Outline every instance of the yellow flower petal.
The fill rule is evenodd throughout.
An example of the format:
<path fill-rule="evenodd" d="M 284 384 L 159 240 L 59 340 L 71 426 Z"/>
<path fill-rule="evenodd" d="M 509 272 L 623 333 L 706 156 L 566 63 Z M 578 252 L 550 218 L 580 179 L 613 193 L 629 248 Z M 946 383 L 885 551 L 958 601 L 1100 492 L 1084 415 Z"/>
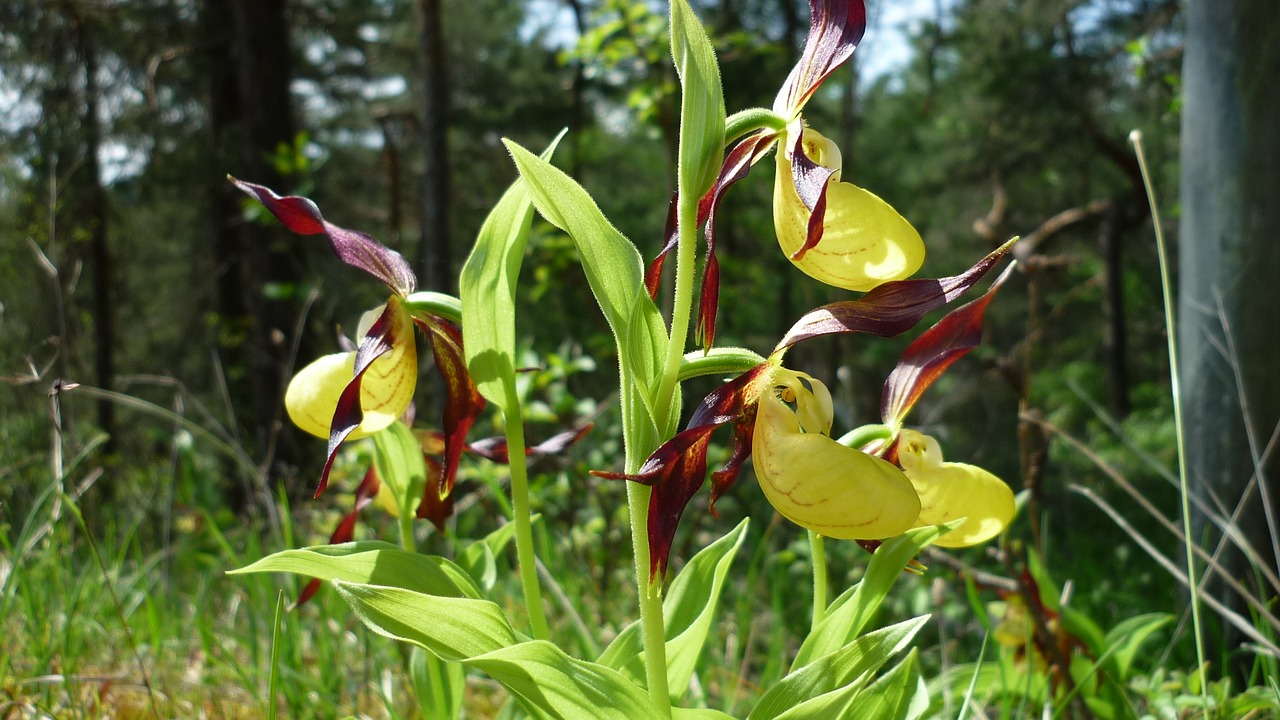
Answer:
<path fill-rule="evenodd" d="M 920 497 L 921 511 L 915 526 L 935 525 L 960 518 L 967 518 L 961 526 L 941 537 L 935 544 L 944 547 L 963 547 L 982 543 L 998 535 L 1012 520 L 1015 509 L 1014 495 L 1006 483 L 991 473 L 981 468 L 963 463 L 944 462 L 940 446 L 933 438 L 912 430 L 902 430 L 897 457 Z"/>
<path fill-rule="evenodd" d="M 887 462 L 836 442 L 822 432 L 803 432 L 801 418 L 808 424 L 815 415 L 814 408 L 805 406 L 830 399 L 821 383 L 808 379 L 815 388 L 822 387 L 816 396 L 808 391 L 795 393 L 798 410 L 794 412 L 771 388 L 760 400 L 754 434 L 752 455 L 757 478 L 767 498 L 789 520 L 823 535 L 843 539 L 878 539 L 896 535 L 911 527 L 919 514 L 920 503 L 910 482 L 901 471 Z M 778 383 L 792 389 L 796 374 L 780 368 Z M 830 428 L 830 411 L 824 421 L 818 424 Z"/>
<path fill-rule="evenodd" d="M 793 264 L 807 274 L 827 284 L 863 293 L 887 281 L 905 279 L 915 273 L 922 264 L 925 253 L 923 241 L 914 227 L 893 208 L 874 194 L 852 184 L 839 181 L 841 157 L 837 147 L 814 130 L 805 128 L 803 141 L 807 155 L 818 164 L 838 170 L 828 182 L 822 239 Z M 792 158 L 788 155 L 790 142 L 784 133 L 777 150 L 774 201 L 775 230 L 782 250 L 790 257 L 804 246 L 807 236 L 810 213 L 796 192 L 792 178 Z"/>
<path fill-rule="evenodd" d="M 391 337 L 395 340 L 391 350 L 374 361 L 365 373 L 361 386 L 362 422 L 347 440 L 362 438 L 386 428 L 403 414 L 412 400 L 416 383 L 418 361 L 412 319 L 397 296 L 388 301 L 393 305 Z M 291 420 L 303 431 L 328 440 L 334 412 L 341 394 L 352 379 L 356 353 L 348 352 L 324 356 L 306 366 L 293 377 L 286 391 L 285 404 Z"/>

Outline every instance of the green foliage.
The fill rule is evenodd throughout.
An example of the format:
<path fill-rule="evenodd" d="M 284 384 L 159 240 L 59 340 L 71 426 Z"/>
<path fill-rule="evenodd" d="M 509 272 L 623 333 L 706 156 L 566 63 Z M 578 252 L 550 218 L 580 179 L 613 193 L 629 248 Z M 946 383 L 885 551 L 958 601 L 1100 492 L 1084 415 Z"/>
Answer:
<path fill-rule="evenodd" d="M 526 432 L 539 439 L 594 420 L 582 444 L 528 462 L 531 540 L 544 567 L 551 643 L 527 640 L 516 628 L 529 611 L 508 551 L 521 514 L 507 498 L 508 467 L 465 459 L 455 496 L 461 512 L 444 533 L 412 531 L 428 467 L 416 438 L 402 423 L 339 458 L 335 486 L 360 478 L 371 460 L 400 507 L 403 548 L 371 540 L 279 551 L 320 541 L 347 510 L 339 493 L 291 508 L 281 487 L 310 487 L 316 443 L 241 424 L 233 406 L 260 368 L 231 350 L 256 341 L 302 363 L 377 297 L 293 244 L 286 251 L 306 279 L 252 283 L 240 260 L 264 248 L 220 235 L 247 218 L 199 178 L 218 178 L 241 161 L 214 102 L 222 38 L 185 4 L 162 2 L 95 8 L 86 18 L 99 58 L 103 154 L 126 158 L 91 177 L 82 67 L 71 16 L 84 7 L 31 4 L 0 10 L 0 96 L 17 99 L 0 135 L 0 254 L 0 706 L 46 715 L 500 717 L 658 717 L 646 684 L 642 626 L 636 622 L 624 486 L 586 473 L 642 462 L 682 421 L 680 396 L 660 397 L 670 335 L 642 283 L 644 263 L 660 245 L 669 192 L 697 199 L 720 168 L 726 108 L 767 104 L 795 54 L 802 2 L 672 3 L 670 23 L 647 2 L 583 2 L 584 33 L 565 42 L 523 2 L 446 0 L 446 53 L 450 68 L 451 244 L 472 247 L 455 299 L 431 287 L 408 302 L 462 324 L 469 367 L 482 393 L 501 410 L 471 434 Z M 831 547 L 832 584 L 853 584 L 809 627 L 809 552 L 745 479 L 717 501 L 723 518 L 757 517 L 752 529 L 703 517 L 696 498 L 675 541 L 676 573 L 661 601 L 669 692 L 675 720 L 946 716 L 948 694 L 992 716 L 1181 717 L 1197 713 L 1205 691 L 1218 718 L 1280 714 L 1279 694 L 1263 668 L 1248 684 L 1191 670 L 1183 644 L 1167 638 L 1179 590 L 1068 484 L 1118 499 L 1102 461 L 1170 516 L 1175 500 L 1164 484 L 1175 446 L 1154 270 L 1139 218 L 1121 215 L 1124 255 L 1118 266 L 1130 380 L 1119 388 L 1104 373 L 1116 351 L 1104 343 L 1100 201 L 1128 204 L 1133 180 L 1114 139 L 1140 125 L 1150 138 L 1158 186 L 1176 182 L 1181 16 L 1174 4 L 962 2 L 913 30 L 914 61 L 863 86 L 841 69 L 805 109 L 814 122 L 837 128 L 848 174 L 903 210 L 930 245 L 925 275 L 945 275 L 1010 234 L 1030 235 L 1066 209 L 1085 213 L 1043 237 L 993 313 L 986 342 L 917 414 L 1016 487 L 1038 449 L 1048 461 L 1014 534 L 1042 527 L 1043 557 L 1029 566 L 1043 611 L 972 582 L 969 608 L 936 561 L 933 588 L 901 570 L 939 531 L 927 527 L 887 542 L 869 558 L 853 545 Z M 418 232 L 418 42 L 408 1 L 303 0 L 292 4 L 293 78 L 302 131 L 261 155 L 301 191 L 408 255 Z M 791 320 L 814 305 L 850 298 L 799 282 L 772 238 L 767 170 L 759 168 L 728 195 L 718 215 L 724 338 L 743 347 L 686 355 L 674 383 L 683 394 L 753 366 Z M 878 418 L 878 386 L 901 345 L 844 341 L 797 350 L 790 359 L 834 378 L 837 422 L 852 427 Z M 94 332 L 104 321 L 91 288 L 87 197 L 100 180 L 107 199 L 118 394 L 93 389 Z M 229 280 L 247 283 L 240 301 L 305 301 L 309 315 L 260 319 L 224 294 Z M 279 599 L 296 589 L 276 572 L 325 579 L 336 589 L 284 614 Z M 572 177 L 530 153 L 568 124 Z M 1037 447 L 1016 406 L 1078 440 L 1090 455 L 1052 435 Z M 359 539 L 395 531 L 375 504 L 360 515 Z M 104 399 L 119 411 L 119 431 L 107 443 L 92 414 Z M 1006 567 L 975 553 L 960 557 L 983 572 L 1016 575 L 1019 543 Z M 1033 635 L 1036 613 L 1068 650 L 1052 659 Z M 622 383 L 592 370 L 617 356 Z M 717 435 L 709 451 L 712 468 L 730 456 Z M 1158 523 L 1137 518 L 1136 532 L 1159 539 Z M 87 387 L 49 395 L 55 377 Z M 413 644 L 406 654 L 373 632 Z M 988 651 L 969 664 L 985 632 Z"/>

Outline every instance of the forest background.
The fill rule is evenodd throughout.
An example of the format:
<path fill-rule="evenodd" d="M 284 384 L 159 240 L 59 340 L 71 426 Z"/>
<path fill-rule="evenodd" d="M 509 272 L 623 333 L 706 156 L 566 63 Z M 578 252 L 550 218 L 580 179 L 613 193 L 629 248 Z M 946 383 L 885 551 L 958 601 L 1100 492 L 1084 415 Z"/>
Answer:
<path fill-rule="evenodd" d="M 352 283 L 323 246 L 284 234 L 236 195 L 227 174 L 315 199 L 334 222 L 368 231 L 411 259 L 425 288 L 456 294 L 456 274 L 487 212 L 516 174 L 501 138 L 537 148 L 568 127 L 557 162 L 595 195 L 606 214 L 651 257 L 658 251 L 675 170 L 676 77 L 668 59 L 665 7 L 642 0 L 141 0 L 6 1 L 0 9 L 0 561 L 0 707 L 95 713 L 142 701 L 153 690 L 216 717 L 254 716 L 261 706 L 275 589 L 293 584 L 220 575 L 271 550 L 322 542 L 348 507 L 357 476 L 311 502 L 321 452 L 282 418 L 282 387 L 299 363 L 336 347 L 335 328 L 351 329 L 378 289 Z M 1255 188 L 1276 177 L 1277 140 L 1262 130 L 1278 110 L 1275 90 L 1259 89 L 1230 146 L 1243 163 L 1220 162 L 1209 139 L 1187 144 L 1189 92 L 1222 89 L 1209 62 L 1183 69 L 1194 42 L 1227 56 L 1227 65 L 1276 67 L 1256 2 L 1224 3 L 1218 12 L 1161 0 L 934 0 L 907 23 L 888 2 L 871 2 L 868 42 L 805 109 L 843 147 L 846 172 L 897 207 L 925 236 L 927 277 L 949 275 L 1016 234 L 1019 272 L 989 312 L 983 345 L 924 400 L 916 422 L 1028 494 L 1020 519 L 1001 549 L 927 561 L 937 572 L 896 599 L 903 614 L 933 607 L 942 619 L 929 660 L 935 670 L 976 654 L 983 632 L 974 618 L 1035 554 L 1083 613 L 1104 629 L 1145 612 L 1174 613 L 1146 670 L 1176 674 L 1175 692 L 1195 693 L 1185 587 L 1151 552 L 1179 564 L 1177 469 L 1178 457 L 1159 269 L 1148 202 L 1127 135 L 1140 128 L 1184 282 L 1181 313 L 1192 482 L 1209 488 L 1193 539 L 1212 552 L 1230 527 L 1252 541 L 1253 557 L 1223 553 L 1224 575 L 1244 581 L 1243 595 L 1215 580 L 1208 590 L 1263 635 L 1260 641 L 1213 614 L 1208 633 L 1217 677 L 1262 686 L 1257 650 L 1274 641 L 1275 532 L 1263 510 L 1277 417 L 1277 308 L 1264 294 L 1280 275 L 1277 253 L 1253 225 L 1212 247 L 1179 245 L 1193 218 L 1185 162 L 1200 162 L 1202 185 Z M 534 439 L 592 420 L 589 440 L 535 466 L 545 558 L 580 558 L 587 572 L 565 591 L 588 624 L 608 628 L 628 597 L 623 489 L 585 471 L 612 466 L 621 440 L 610 391 L 612 342 L 563 234 L 535 221 L 519 296 L 544 322 L 523 335 Z M 676 538 L 680 558 L 745 514 L 755 515 L 751 569 L 734 580 L 724 654 L 728 677 L 708 679 L 729 706 L 781 673 L 770 652 L 807 601 L 789 592 L 807 550 L 758 495 L 735 492 Z M 721 338 L 729 344 L 766 347 L 806 310 L 841 297 L 798 278 L 774 245 L 768 179 L 736 185 L 721 213 Z M 295 663 L 280 701 L 304 716 L 402 712 L 379 671 L 391 651 L 326 596 L 289 617 L 284 652 Z M 806 3 L 794 0 L 706 0 L 693 3 L 717 46 L 729 108 L 769 105 L 808 28 Z M 905 345 L 843 338 L 796 349 L 808 371 L 833 385 L 839 422 L 849 428 L 878 418 L 879 385 Z M 473 538 L 503 512 L 501 473 L 477 459 L 463 468 L 454 533 Z M 835 578 L 857 578 L 860 549 L 834 549 Z M 419 418 L 439 400 L 429 386 L 419 394 Z M 1258 42 L 1214 40 L 1223 25 Z M 368 535 L 395 522 L 370 513 Z M 1253 189 L 1222 202 L 1251 202 Z"/>

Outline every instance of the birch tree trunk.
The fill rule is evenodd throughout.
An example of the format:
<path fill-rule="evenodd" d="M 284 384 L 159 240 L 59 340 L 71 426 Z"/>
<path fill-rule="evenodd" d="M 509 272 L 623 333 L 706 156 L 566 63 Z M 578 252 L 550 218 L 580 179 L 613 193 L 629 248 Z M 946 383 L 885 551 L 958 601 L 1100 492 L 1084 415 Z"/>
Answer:
<path fill-rule="evenodd" d="M 1280 283 L 1280 149 L 1280 84 L 1280 23 L 1276 22 L 1274 0 L 1190 0 L 1187 7 L 1187 32 L 1183 71 L 1184 103 L 1182 137 L 1179 326 L 1189 479 L 1202 495 L 1219 498 L 1259 555 L 1261 564 L 1276 569 L 1275 481 L 1280 469 L 1275 433 L 1280 416 L 1280 302 L 1274 293 Z M 1230 550 L 1222 557 L 1230 573 L 1249 583 L 1255 576 L 1248 559 Z M 1201 541 L 1217 542 L 1222 534 L 1201 515 L 1197 532 Z"/>

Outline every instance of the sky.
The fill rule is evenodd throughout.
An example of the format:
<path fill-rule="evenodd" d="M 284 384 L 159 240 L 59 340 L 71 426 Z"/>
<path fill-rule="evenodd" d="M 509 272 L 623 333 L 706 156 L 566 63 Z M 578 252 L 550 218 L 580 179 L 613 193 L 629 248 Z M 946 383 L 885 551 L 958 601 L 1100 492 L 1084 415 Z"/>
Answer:
<path fill-rule="evenodd" d="M 938 3 L 948 7 L 953 0 L 869 0 L 868 5 L 868 29 L 858 51 L 859 61 L 858 67 L 864 81 L 872 81 L 909 63 L 912 53 L 908 39 L 924 19 L 932 18 L 936 13 Z M 540 30 L 544 31 L 548 42 L 557 46 L 569 45 L 577 39 L 571 11 L 563 0 L 529 0 L 529 18 L 523 32 L 526 41 Z"/>

